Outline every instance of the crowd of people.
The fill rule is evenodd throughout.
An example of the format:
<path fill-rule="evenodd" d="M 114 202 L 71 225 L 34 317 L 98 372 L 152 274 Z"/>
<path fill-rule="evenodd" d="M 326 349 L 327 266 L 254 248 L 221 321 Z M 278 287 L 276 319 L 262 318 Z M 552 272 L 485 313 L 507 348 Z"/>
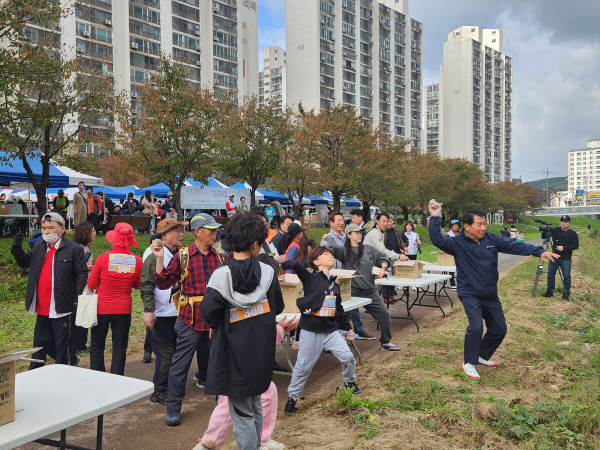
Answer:
<path fill-rule="evenodd" d="M 402 231 L 395 226 L 395 219 L 383 211 L 365 223 L 361 209 L 352 210 L 348 225 L 339 211 L 328 215 L 329 230 L 318 244 L 307 236 L 302 223 L 287 215 L 279 216 L 279 229 L 273 229 L 269 211 L 235 205 L 231 197 L 226 208 L 229 216 L 225 231 L 211 214 L 197 213 L 188 221 L 178 221 L 172 210 L 157 223 L 142 259 L 131 251 L 140 239 L 129 224 L 119 223 L 105 234 L 112 247 L 94 259 L 90 247 L 96 236 L 97 224 L 88 217 L 97 213 L 98 202 L 81 187 L 74 198 L 76 217 L 80 214 L 72 242 L 65 235 L 65 216 L 58 211 L 45 214 L 41 222 L 42 241 L 26 252 L 22 249 L 23 233 L 16 234 L 11 250 L 18 265 L 29 269 L 25 308 L 36 317 L 33 346 L 40 347 L 33 359 L 45 361 L 48 355 L 59 364 L 78 365 L 78 352 L 87 348 L 88 329 L 77 327 L 74 320 L 77 299 L 86 285 L 98 295 L 97 325 L 91 328 L 90 369 L 105 371 L 105 347 L 109 329 L 113 338 L 109 373 L 124 375 L 132 315 L 132 289 L 140 289 L 149 349 L 156 357 L 150 401 L 166 406 L 165 424 L 179 426 L 188 373 L 196 357 L 195 385 L 220 398 L 197 448 L 220 448 L 231 429 L 240 449 L 283 448 L 271 438 L 277 414 L 277 390 L 272 381 L 276 343 L 291 331 L 299 345 L 283 415 L 292 416 L 310 375 L 323 350 L 332 352 L 342 365 L 342 383 L 355 395 L 362 393 L 355 375 L 356 360 L 346 341 L 376 338 L 365 331 L 358 308 L 348 317 L 342 306 L 339 286 L 330 272 L 333 268 L 350 269 L 360 275 L 352 279 L 352 295 L 372 300 L 364 309 L 378 323 L 380 348 L 392 352 L 400 350 L 392 341 L 391 318 L 385 303 L 394 302 L 393 287 L 376 288 L 372 268 L 379 268 L 374 277 L 383 278 L 395 260 L 416 259 L 422 243 L 412 221 L 405 222 Z M 457 221 L 452 221 L 450 231 L 442 237 L 439 205 L 430 204 L 429 235 L 435 246 L 456 257 L 458 294 L 469 320 L 462 369 L 469 377 L 479 378 L 476 365 L 497 366 L 491 358 L 507 331 L 497 292 L 497 251 L 557 260 L 561 255 L 485 232 L 485 213 L 473 209 L 463 216 L 463 231 Z M 283 310 L 283 299 L 278 280 L 285 271 L 297 274 L 303 286 L 303 297 L 298 299 L 300 320 L 285 317 L 276 324 L 276 318 Z M 565 224 L 559 234 L 564 243 L 556 251 L 573 251 L 573 238 Z M 138 206 L 152 212 L 152 197 L 148 191 Z M 191 246 L 183 246 L 183 235 L 188 225 L 194 240 Z M 136 208 L 131 194 L 121 209 Z M 30 370 L 44 364 L 32 362 Z M 484 320 L 487 331 L 482 338 Z M 567 271 L 565 263 L 558 266 Z"/>

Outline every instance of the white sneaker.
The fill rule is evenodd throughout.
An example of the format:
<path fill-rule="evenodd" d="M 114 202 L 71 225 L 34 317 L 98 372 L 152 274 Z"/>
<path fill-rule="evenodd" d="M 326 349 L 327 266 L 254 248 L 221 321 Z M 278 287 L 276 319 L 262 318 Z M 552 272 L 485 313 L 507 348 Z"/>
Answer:
<path fill-rule="evenodd" d="M 274 439 L 269 439 L 268 441 L 261 443 L 261 450 L 282 450 L 286 447 L 285 446 L 284 444 L 273 440 Z"/>
<path fill-rule="evenodd" d="M 463 363 L 461 367 L 461 368 L 469 378 L 480 379 L 480 375 L 478 373 L 475 366 L 469 363 Z"/>
<path fill-rule="evenodd" d="M 203 442 L 199 442 L 193 449 L 194 450 L 210 450 L 201 443 Z"/>
<path fill-rule="evenodd" d="M 490 360 L 486 360 L 481 357 L 479 357 L 479 364 L 480 364 L 491 367 L 497 367 L 498 365 L 497 363 Z"/>

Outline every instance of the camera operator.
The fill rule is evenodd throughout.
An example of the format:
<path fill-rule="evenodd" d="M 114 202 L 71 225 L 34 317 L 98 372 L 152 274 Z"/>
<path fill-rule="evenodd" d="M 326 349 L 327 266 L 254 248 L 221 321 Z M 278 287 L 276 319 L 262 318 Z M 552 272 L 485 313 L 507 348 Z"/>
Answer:
<path fill-rule="evenodd" d="M 560 259 L 553 261 L 549 261 L 548 266 L 548 272 L 547 289 L 543 296 L 552 298 L 555 287 L 555 276 L 558 267 L 560 267 L 563 277 L 564 293 L 562 297 L 565 300 L 569 300 L 571 281 L 571 256 L 573 251 L 579 247 L 579 242 L 577 233 L 569 228 L 571 220 L 569 215 L 563 215 L 560 219 L 560 226 L 550 229 L 553 244 L 553 251 L 560 255 Z"/>

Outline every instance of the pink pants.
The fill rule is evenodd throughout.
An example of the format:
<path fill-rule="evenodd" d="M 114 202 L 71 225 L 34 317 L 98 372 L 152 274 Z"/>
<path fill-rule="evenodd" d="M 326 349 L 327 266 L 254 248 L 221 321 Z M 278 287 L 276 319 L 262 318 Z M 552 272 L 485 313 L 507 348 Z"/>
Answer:
<path fill-rule="evenodd" d="M 219 396 L 218 404 L 213 411 L 209 421 L 208 427 L 201 440 L 202 444 L 206 447 L 212 449 L 220 449 L 226 438 L 232 430 L 232 423 L 229 411 L 228 400 L 228 396 Z M 263 414 L 263 429 L 261 437 L 262 442 L 268 441 L 273 433 L 276 421 L 278 402 L 277 388 L 272 381 L 268 390 L 261 395 L 262 408 Z"/>

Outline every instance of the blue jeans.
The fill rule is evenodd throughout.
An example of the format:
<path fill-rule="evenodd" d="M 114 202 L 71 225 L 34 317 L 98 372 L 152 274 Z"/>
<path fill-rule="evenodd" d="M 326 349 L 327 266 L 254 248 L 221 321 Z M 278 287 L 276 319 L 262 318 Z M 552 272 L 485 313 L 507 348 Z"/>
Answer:
<path fill-rule="evenodd" d="M 356 333 L 360 333 L 364 331 L 363 325 L 360 318 L 360 313 L 358 308 L 355 309 L 351 311 L 351 319 L 353 323 L 354 326 L 353 331 Z"/>
<path fill-rule="evenodd" d="M 570 295 L 571 282 L 571 278 L 570 274 L 571 270 L 571 260 L 563 260 L 559 259 L 553 262 L 549 260 L 548 268 L 547 291 L 551 293 L 554 292 L 555 286 L 555 277 L 558 267 L 560 267 L 563 276 L 563 280 L 564 292 L 568 295 Z"/>

